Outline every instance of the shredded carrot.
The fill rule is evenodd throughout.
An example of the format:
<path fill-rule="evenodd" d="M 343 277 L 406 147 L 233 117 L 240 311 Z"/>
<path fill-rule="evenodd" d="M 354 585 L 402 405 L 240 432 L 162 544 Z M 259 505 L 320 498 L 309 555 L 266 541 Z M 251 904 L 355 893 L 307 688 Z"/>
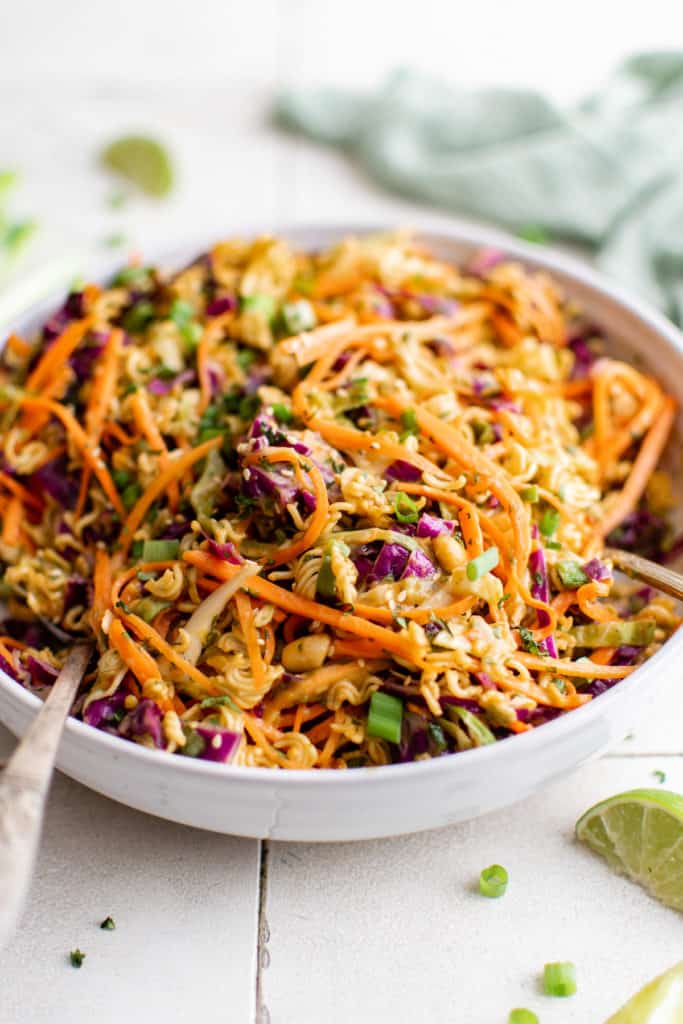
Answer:
<path fill-rule="evenodd" d="M 415 650 L 410 640 L 349 613 L 344 613 L 285 590 L 259 577 L 252 577 L 244 583 L 246 589 L 289 612 L 306 618 L 323 622 L 343 632 L 349 632 L 378 642 L 383 649 L 397 654 L 411 664 L 422 664 L 422 658 Z M 213 557 L 201 551 L 186 551 L 182 558 L 218 579 L 229 580 L 239 571 L 239 567 Z"/>
<path fill-rule="evenodd" d="M 24 507 L 21 498 L 14 494 L 8 501 L 3 517 L 1 538 L 3 543 L 9 546 L 14 547 L 19 545 L 21 540 L 21 524 L 24 513 Z"/>
<path fill-rule="evenodd" d="M 333 656 L 345 656 L 359 658 L 374 658 L 381 657 L 382 649 L 378 644 L 372 641 L 355 638 L 351 640 L 346 640 L 339 638 L 335 638 L 333 648 Z"/>
<path fill-rule="evenodd" d="M 234 599 L 240 625 L 249 657 L 254 687 L 259 690 L 263 687 L 265 680 L 265 666 L 259 649 L 258 634 L 254 622 L 252 605 L 246 594 L 238 591 Z"/>
<path fill-rule="evenodd" d="M 104 423 L 108 412 L 116 393 L 117 381 L 117 366 L 124 333 L 119 329 L 114 329 L 110 333 L 99 361 L 94 371 L 91 385 L 90 396 L 85 416 L 86 432 L 90 444 L 95 449 L 99 443 Z"/>
<path fill-rule="evenodd" d="M 105 611 L 111 607 L 110 599 L 112 584 L 112 572 L 111 561 L 107 552 L 103 546 L 98 546 L 95 551 L 95 561 L 93 577 L 94 585 L 93 603 L 90 613 L 90 622 L 94 632 L 99 631 Z"/>
<path fill-rule="evenodd" d="M 402 610 L 400 614 L 405 618 L 423 624 L 435 618 L 444 621 L 457 616 L 463 614 L 474 606 L 478 600 L 477 596 L 469 595 L 449 605 L 422 607 L 414 609 Z M 356 602 L 353 607 L 354 614 L 366 619 L 390 626 L 395 621 L 395 614 L 385 608 L 378 607 Z"/>
<path fill-rule="evenodd" d="M 82 471 L 81 480 L 78 497 L 74 512 L 74 517 L 77 521 L 82 517 L 85 507 L 87 501 L 90 482 L 92 473 L 89 466 L 85 466 Z"/>
<path fill-rule="evenodd" d="M 159 464 L 162 472 L 167 471 L 170 464 L 168 449 L 151 413 L 145 392 L 139 388 L 131 397 L 130 402 L 136 426 L 141 435 L 145 437 L 153 451 L 159 453 Z M 176 511 L 179 499 L 178 479 L 170 478 L 168 485 L 168 492 L 169 504 L 172 512 Z"/>
<path fill-rule="evenodd" d="M 178 669 L 199 686 L 206 695 L 216 695 L 218 691 L 215 686 L 207 676 L 185 659 L 169 644 L 162 638 L 156 630 L 137 615 L 120 612 L 121 619 L 139 639 L 145 640 Z M 155 662 L 156 675 L 158 678 L 158 669 Z"/>
<path fill-rule="evenodd" d="M 650 429 L 639 450 L 628 478 L 617 498 L 596 527 L 603 537 L 607 536 L 621 521 L 635 509 L 659 460 L 672 428 L 675 416 L 676 404 L 672 398 L 666 397 L 659 416 Z"/>
<path fill-rule="evenodd" d="M 12 332 L 7 339 L 6 344 L 7 348 L 17 356 L 22 359 L 25 359 L 30 356 L 32 350 L 30 344 L 24 339 Z"/>
<path fill-rule="evenodd" d="M 155 661 L 139 644 L 134 641 L 119 619 L 113 618 L 108 633 L 108 639 L 112 648 L 117 651 L 121 658 L 141 684 L 159 677 L 159 670 Z"/>
<path fill-rule="evenodd" d="M 0 471 L 0 485 L 4 487 L 21 500 L 23 504 L 37 511 L 41 511 L 43 507 L 41 500 L 18 481 L 4 472 Z"/>
<path fill-rule="evenodd" d="M 140 440 L 141 434 L 131 435 L 126 433 L 120 425 L 113 421 L 106 421 L 103 426 L 103 435 L 111 435 L 123 445 L 128 446 L 135 444 Z"/>
<path fill-rule="evenodd" d="M 482 553 L 483 549 L 483 542 L 481 529 L 477 515 L 470 509 L 462 508 L 458 514 L 458 518 L 467 553 L 471 559 Z"/>
<path fill-rule="evenodd" d="M 595 597 L 606 596 L 609 592 L 610 586 L 607 581 L 591 581 L 578 588 L 576 592 L 576 599 L 582 613 L 595 621 L 602 622 L 615 621 L 618 617 L 612 609 L 595 601 Z"/>
<path fill-rule="evenodd" d="M 92 325 L 91 317 L 86 317 L 69 324 L 62 333 L 47 349 L 27 379 L 25 387 L 28 392 L 40 392 L 65 365 Z"/>
<path fill-rule="evenodd" d="M 27 644 L 12 637 L 6 635 L 0 636 L 0 640 L 6 647 L 15 648 L 19 650 L 26 650 L 28 646 Z"/>
<path fill-rule="evenodd" d="M 169 484 L 180 478 L 198 461 L 206 456 L 209 452 L 222 444 L 222 437 L 216 437 L 208 440 L 194 448 L 190 449 L 174 459 L 170 460 L 168 465 L 155 479 L 133 507 L 125 520 L 120 539 L 123 555 L 127 554 L 135 532 L 142 522 L 149 509 L 156 499 L 167 490 Z"/>
<path fill-rule="evenodd" d="M 117 513 L 123 518 L 125 514 L 125 510 L 108 470 L 100 454 L 92 449 L 85 433 L 72 414 L 67 408 L 54 401 L 40 398 L 31 398 L 27 396 L 20 399 L 20 404 L 29 408 L 44 409 L 59 419 L 96 477 Z"/>

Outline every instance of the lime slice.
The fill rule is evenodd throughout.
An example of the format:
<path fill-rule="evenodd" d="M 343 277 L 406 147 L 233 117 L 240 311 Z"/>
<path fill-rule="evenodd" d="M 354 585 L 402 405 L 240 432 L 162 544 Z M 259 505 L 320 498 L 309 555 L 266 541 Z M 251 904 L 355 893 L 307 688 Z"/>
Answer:
<path fill-rule="evenodd" d="M 173 172 L 170 158 L 166 150 L 158 141 L 142 136 L 127 136 L 110 143 L 102 152 L 102 161 L 107 167 L 128 179 L 148 194 L 159 197 L 166 195 L 170 191 L 173 181 Z"/>
<path fill-rule="evenodd" d="M 580 818 L 576 826 L 576 837 L 603 857 L 613 869 L 637 882 L 659 901 L 676 910 L 683 911 L 683 796 L 666 790 L 645 789 L 635 790 L 614 796 L 592 807 Z"/>
<path fill-rule="evenodd" d="M 605 1024 L 679 1024 L 683 1019 L 683 961 L 655 979 L 642 989 L 623 1007 L 614 1015 Z"/>

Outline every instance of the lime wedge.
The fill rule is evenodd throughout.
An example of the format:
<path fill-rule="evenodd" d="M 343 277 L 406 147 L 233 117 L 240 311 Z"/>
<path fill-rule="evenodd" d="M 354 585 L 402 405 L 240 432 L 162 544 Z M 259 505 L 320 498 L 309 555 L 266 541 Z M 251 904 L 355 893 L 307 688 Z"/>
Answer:
<path fill-rule="evenodd" d="M 669 791 L 651 789 L 635 790 L 614 796 L 595 805 L 580 818 L 576 826 L 577 838 L 603 857 L 613 869 L 637 882 L 659 901 L 676 910 L 683 911 L 683 796 Z"/>
<path fill-rule="evenodd" d="M 623 1007 L 614 1015 L 605 1024 L 679 1024 L 683 1019 L 683 961 L 649 983 L 642 989 Z"/>
<path fill-rule="evenodd" d="M 150 195 L 162 197 L 170 191 L 173 181 L 173 172 L 170 158 L 166 150 L 158 141 L 142 136 L 126 136 L 109 144 L 102 153 L 102 160 L 105 166 L 126 178 Z"/>

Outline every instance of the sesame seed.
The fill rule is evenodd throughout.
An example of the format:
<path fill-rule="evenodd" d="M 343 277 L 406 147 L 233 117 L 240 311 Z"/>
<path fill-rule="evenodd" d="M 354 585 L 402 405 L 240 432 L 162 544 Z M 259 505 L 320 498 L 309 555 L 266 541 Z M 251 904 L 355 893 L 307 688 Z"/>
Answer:
<path fill-rule="evenodd" d="M 247 468 L 243 470 L 243 475 L 244 479 L 248 481 L 250 479 L 251 475 L 251 471 Z"/>
<path fill-rule="evenodd" d="M 211 746 L 215 749 L 220 749 L 221 743 L 221 735 L 215 735 L 211 741 Z"/>
<path fill-rule="evenodd" d="M 379 442 L 375 441 L 370 443 L 369 447 L 374 450 L 379 450 L 381 446 Z"/>

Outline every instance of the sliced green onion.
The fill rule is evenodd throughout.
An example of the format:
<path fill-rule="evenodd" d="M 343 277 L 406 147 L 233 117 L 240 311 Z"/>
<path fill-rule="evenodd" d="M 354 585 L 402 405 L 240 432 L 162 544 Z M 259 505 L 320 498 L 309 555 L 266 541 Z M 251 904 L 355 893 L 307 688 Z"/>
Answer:
<path fill-rule="evenodd" d="M 125 470 L 113 470 L 111 474 L 114 484 L 119 490 L 127 486 L 131 480 L 131 474 Z"/>
<path fill-rule="evenodd" d="M 444 751 L 448 746 L 442 727 L 437 723 L 432 722 L 427 726 L 427 731 L 430 743 L 436 753 L 438 754 Z"/>
<path fill-rule="evenodd" d="M 667 777 L 665 772 L 661 770 L 656 770 L 652 772 L 654 779 L 656 779 L 658 783 L 663 784 L 666 782 Z"/>
<path fill-rule="evenodd" d="M 100 925 L 100 929 L 110 931 L 115 930 L 116 926 L 114 919 L 110 915 L 102 921 Z"/>
<path fill-rule="evenodd" d="M 126 510 L 130 510 L 135 505 L 142 493 L 142 489 L 136 481 L 127 485 L 121 493 L 121 499 Z"/>
<path fill-rule="evenodd" d="M 203 332 L 201 325 L 195 319 L 195 311 L 193 306 L 188 302 L 177 298 L 172 304 L 169 313 L 170 319 L 173 321 L 190 351 L 194 350 L 198 344 Z"/>
<path fill-rule="evenodd" d="M 77 968 L 81 968 L 83 964 L 86 954 L 77 948 L 69 952 L 69 959 L 72 967 Z"/>
<path fill-rule="evenodd" d="M 336 579 L 331 565 L 332 553 L 335 547 L 344 555 L 348 555 L 350 550 L 346 544 L 338 540 L 331 540 L 328 544 L 323 557 L 316 584 L 316 592 L 319 596 L 331 600 L 336 597 Z"/>
<path fill-rule="evenodd" d="M 617 622 L 594 623 L 578 626 L 571 630 L 571 635 L 575 641 L 577 647 L 591 648 L 628 646 L 647 647 L 654 639 L 656 627 L 656 621 L 647 619 L 640 619 L 626 622 L 621 621 Z"/>
<path fill-rule="evenodd" d="M 179 540 L 175 539 L 161 539 L 157 540 L 145 540 L 143 544 L 142 553 L 142 561 L 165 561 L 175 559 L 178 553 L 180 544 Z"/>
<path fill-rule="evenodd" d="M 473 420 L 471 425 L 477 445 L 485 445 L 492 444 L 495 440 L 495 434 L 491 423 L 487 421 Z"/>
<path fill-rule="evenodd" d="M 401 524 L 408 524 L 417 523 L 419 516 L 419 509 L 417 503 L 401 490 L 392 496 L 395 517 Z"/>
<path fill-rule="evenodd" d="M 481 746 L 491 744 L 496 742 L 495 736 L 486 724 L 476 715 L 466 709 L 456 705 L 449 705 L 446 705 L 446 713 L 449 718 L 453 720 L 458 720 L 465 728 L 474 746 Z M 449 731 L 447 727 L 448 723 L 444 721 L 444 726 Z"/>
<path fill-rule="evenodd" d="M 138 333 L 145 329 L 148 324 L 155 318 L 155 306 L 149 301 L 144 299 L 139 301 L 127 311 L 122 320 L 122 325 L 127 332 L 134 333 Z"/>
<path fill-rule="evenodd" d="M 288 424 L 292 422 L 294 418 L 294 412 L 288 407 L 281 403 L 274 403 L 272 407 L 274 416 L 278 422 Z"/>
<path fill-rule="evenodd" d="M 283 304 L 281 312 L 284 325 L 291 334 L 297 334 L 314 328 L 317 324 L 317 318 L 313 307 L 309 301 L 305 299 Z"/>
<path fill-rule="evenodd" d="M 539 1018 L 534 1012 L 524 1008 L 518 1008 L 510 1011 L 508 1019 L 508 1024 L 539 1024 Z"/>
<path fill-rule="evenodd" d="M 400 741 L 403 712 L 403 703 L 398 697 L 377 691 L 371 697 L 370 705 L 367 722 L 367 734 L 385 739 L 396 744 Z"/>
<path fill-rule="evenodd" d="M 135 602 L 132 608 L 133 613 L 148 623 L 151 623 L 159 613 L 169 607 L 171 603 L 152 596 L 147 596 Z"/>
<path fill-rule="evenodd" d="M 226 706 L 237 712 L 242 712 L 238 705 L 227 695 L 221 695 L 223 696 L 209 697 L 201 701 L 200 707 L 203 709 L 211 708 L 221 706 Z"/>
<path fill-rule="evenodd" d="M 539 525 L 540 533 L 545 537 L 551 537 L 555 534 L 560 523 L 560 514 L 555 508 L 548 508 L 543 513 Z"/>
<path fill-rule="evenodd" d="M 577 589 L 587 583 L 589 579 L 579 563 L 569 560 L 561 561 L 557 564 L 557 572 L 564 587 L 568 589 Z"/>
<path fill-rule="evenodd" d="M 113 286 L 131 287 L 137 290 L 145 290 L 152 285 L 152 269 L 148 267 L 134 266 L 126 266 L 117 273 L 112 282 Z"/>
<path fill-rule="evenodd" d="M 547 540 L 545 545 L 547 549 L 558 550 L 562 550 L 562 544 L 558 542 L 551 540 Z"/>
<path fill-rule="evenodd" d="M 499 563 L 499 552 L 497 547 L 490 547 L 481 554 L 467 563 L 466 570 L 467 580 L 474 581 L 493 570 Z"/>
<path fill-rule="evenodd" d="M 520 493 L 521 498 L 525 501 L 531 504 L 537 503 L 539 499 L 538 489 L 537 485 L 531 485 L 531 486 L 524 488 Z"/>
<path fill-rule="evenodd" d="M 406 436 L 413 435 L 417 435 L 419 432 L 419 426 L 416 413 L 413 409 L 405 409 L 400 415 L 400 420 L 404 433 L 402 439 Z"/>
<path fill-rule="evenodd" d="M 576 972 L 575 965 L 571 962 L 555 962 L 545 964 L 543 980 L 546 994 L 559 997 L 567 997 L 572 995 L 577 991 Z"/>
<path fill-rule="evenodd" d="M 272 320 L 275 314 L 277 306 L 276 300 L 272 296 L 267 294 L 256 293 L 241 297 L 241 310 L 244 312 L 256 313 L 268 321 Z"/>
<path fill-rule="evenodd" d="M 185 738 L 185 742 L 184 746 L 178 748 L 178 752 L 184 756 L 193 757 L 199 757 L 204 751 L 207 744 L 201 735 L 188 725 L 183 725 L 183 731 Z"/>
<path fill-rule="evenodd" d="M 479 889 L 480 893 L 488 898 L 500 898 L 505 894 L 507 887 L 509 878 L 507 870 L 500 865 L 494 864 L 482 870 L 479 879 Z"/>

